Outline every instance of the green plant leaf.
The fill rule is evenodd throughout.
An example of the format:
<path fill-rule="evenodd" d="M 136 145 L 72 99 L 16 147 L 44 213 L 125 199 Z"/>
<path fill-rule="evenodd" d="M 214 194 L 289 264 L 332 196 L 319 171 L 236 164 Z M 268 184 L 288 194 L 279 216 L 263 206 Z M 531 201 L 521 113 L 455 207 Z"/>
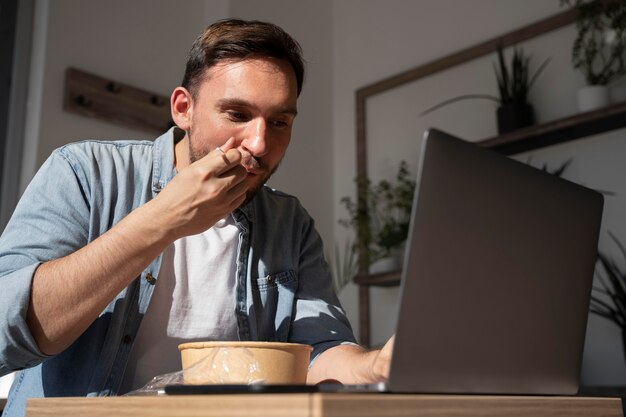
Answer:
<path fill-rule="evenodd" d="M 573 0 L 563 0 L 560 5 L 576 8 L 577 14 L 576 24 L 577 36 L 573 43 L 571 56 L 573 66 L 584 74 L 587 84 L 592 85 L 607 85 L 626 73 L 626 62 L 624 54 L 626 42 L 626 2 L 622 0 L 607 0 L 595 1 Z M 612 32 L 616 35 L 610 44 L 605 41 L 606 32 Z"/>
<path fill-rule="evenodd" d="M 335 250 L 333 274 L 333 285 L 336 293 L 338 293 L 348 284 L 353 280 L 357 273 L 358 265 L 356 255 L 356 248 L 350 240 L 346 240 L 343 250 L 342 252 L 337 244 L 335 244 Z"/>
<path fill-rule="evenodd" d="M 501 44 L 498 44 L 496 49 L 497 49 L 498 62 L 499 66 L 499 88 L 501 97 L 500 98 L 502 103 L 512 102 L 510 95 L 509 78 L 509 72 L 505 60 L 503 48 Z"/>
<path fill-rule="evenodd" d="M 485 94 L 467 94 L 444 100 L 444 101 L 433 106 L 419 113 L 419 116 L 423 116 L 428 114 L 438 109 L 461 100 L 472 99 L 485 99 L 493 101 L 500 104 L 500 99 L 494 96 Z"/>

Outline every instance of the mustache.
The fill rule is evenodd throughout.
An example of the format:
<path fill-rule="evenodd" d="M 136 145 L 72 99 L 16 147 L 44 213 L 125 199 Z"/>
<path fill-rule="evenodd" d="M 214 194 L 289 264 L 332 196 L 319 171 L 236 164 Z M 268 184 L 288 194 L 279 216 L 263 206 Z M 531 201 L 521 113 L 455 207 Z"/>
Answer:
<path fill-rule="evenodd" d="M 250 169 L 257 170 L 262 168 L 262 164 L 259 160 L 249 153 L 245 152 L 246 153 L 242 153 L 242 159 L 241 164 L 246 168 Z"/>

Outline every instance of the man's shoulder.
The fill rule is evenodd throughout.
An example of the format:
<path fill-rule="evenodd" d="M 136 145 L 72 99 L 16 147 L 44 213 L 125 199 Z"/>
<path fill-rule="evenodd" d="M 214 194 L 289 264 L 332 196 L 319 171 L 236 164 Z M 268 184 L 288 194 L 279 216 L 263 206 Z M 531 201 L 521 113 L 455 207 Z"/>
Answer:
<path fill-rule="evenodd" d="M 108 161 L 120 163 L 122 161 L 150 160 L 155 141 L 145 140 L 111 140 L 89 139 L 68 143 L 54 150 L 52 155 L 58 155 L 64 158 L 72 165 L 82 165 L 86 163 L 91 166 L 95 161 L 102 163 Z"/>
<path fill-rule="evenodd" d="M 296 218 L 305 219 L 309 219 L 310 215 L 302 205 L 299 199 L 293 195 L 265 185 L 259 189 L 259 191 L 253 200 L 257 214 L 267 215 L 275 219 L 281 219 L 285 220 L 289 218 L 293 220 Z"/>
<path fill-rule="evenodd" d="M 266 184 L 260 188 L 255 200 L 259 200 L 259 202 L 292 205 L 301 207 L 301 204 L 298 198 L 295 196 L 274 188 Z"/>
<path fill-rule="evenodd" d="M 140 150 L 145 148 L 150 149 L 153 147 L 155 142 L 151 140 L 115 140 L 93 139 L 87 139 L 68 143 L 58 148 L 54 151 L 64 154 L 69 153 L 82 153 L 86 152 L 93 153 L 94 151 L 107 152 L 118 152 L 125 149 L 129 150 L 134 149 Z"/>

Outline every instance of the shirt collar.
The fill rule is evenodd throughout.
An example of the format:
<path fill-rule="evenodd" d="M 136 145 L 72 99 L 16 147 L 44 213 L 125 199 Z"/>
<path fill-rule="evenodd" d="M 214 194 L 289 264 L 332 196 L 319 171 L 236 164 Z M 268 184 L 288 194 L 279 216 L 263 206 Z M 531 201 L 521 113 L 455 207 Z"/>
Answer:
<path fill-rule="evenodd" d="M 153 165 L 152 188 L 154 195 L 158 194 L 176 174 L 174 159 L 174 145 L 184 138 L 185 132 L 181 129 L 177 127 L 173 127 L 166 132 L 154 141 L 153 154 Z"/>
<path fill-rule="evenodd" d="M 235 218 L 237 221 L 241 221 L 241 215 L 245 216 L 245 218 L 250 222 L 254 221 L 253 220 L 254 206 L 254 200 L 256 199 L 256 195 L 252 200 L 243 206 L 240 207 L 235 210 L 234 213 Z"/>

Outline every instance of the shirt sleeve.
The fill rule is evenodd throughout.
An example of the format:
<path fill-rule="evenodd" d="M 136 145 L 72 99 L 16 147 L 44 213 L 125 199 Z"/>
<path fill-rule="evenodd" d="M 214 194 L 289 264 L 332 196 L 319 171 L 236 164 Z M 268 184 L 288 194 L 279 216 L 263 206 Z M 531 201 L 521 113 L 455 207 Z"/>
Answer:
<path fill-rule="evenodd" d="M 303 234 L 298 275 L 298 287 L 296 295 L 294 318 L 292 325 L 290 340 L 294 342 L 310 344 L 313 348 L 310 364 L 324 351 L 335 346 L 345 344 L 356 344 L 352 329 L 333 287 L 331 273 L 323 253 L 323 244 L 321 238 L 315 228 L 313 220 L 307 216 L 308 220 L 303 229 Z"/>
<path fill-rule="evenodd" d="M 0 376 L 21 369 L 37 365 L 48 357 L 39 350 L 26 322 L 32 280 L 37 268 L 41 263 L 68 255 L 86 244 L 88 240 L 89 218 L 88 190 L 83 187 L 77 173 L 70 162 L 69 157 L 60 150 L 56 150 L 43 165 L 25 191 L 0 239 Z"/>

